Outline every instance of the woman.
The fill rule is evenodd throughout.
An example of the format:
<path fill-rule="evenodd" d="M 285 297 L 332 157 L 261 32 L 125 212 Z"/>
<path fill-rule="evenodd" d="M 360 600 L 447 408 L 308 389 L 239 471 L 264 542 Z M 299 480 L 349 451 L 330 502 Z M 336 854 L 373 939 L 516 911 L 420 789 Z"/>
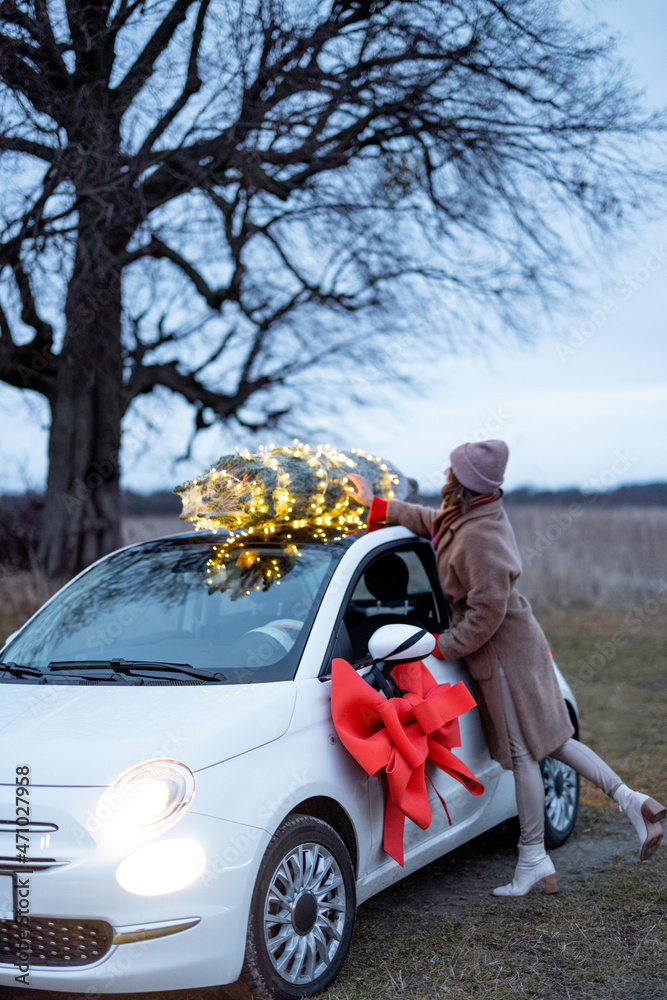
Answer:
<path fill-rule="evenodd" d="M 354 486 L 347 491 L 361 505 L 369 507 L 369 530 L 398 523 L 433 541 L 442 589 L 452 608 L 451 629 L 437 637 L 436 655 L 446 659 L 464 658 L 471 676 L 490 753 L 504 768 L 513 768 L 520 825 L 519 860 L 512 882 L 493 890 L 494 895 L 517 896 L 526 894 L 534 884 L 544 881 L 546 892 L 558 891 L 555 868 L 544 847 L 544 790 L 539 760 L 548 755 L 567 764 L 615 799 L 634 825 L 640 840 L 640 860 L 646 860 L 655 853 L 663 834 L 659 820 L 665 816 L 666 808 L 647 796 L 629 789 L 599 756 L 572 736 L 574 731 L 553 670 L 548 643 L 526 600 L 514 587 L 522 566 L 513 530 L 503 509 L 501 486 L 509 452 L 505 441 L 491 440 L 464 444 L 452 450 L 441 510 L 395 500 L 385 501 L 374 496 L 365 477 L 349 474 Z"/>

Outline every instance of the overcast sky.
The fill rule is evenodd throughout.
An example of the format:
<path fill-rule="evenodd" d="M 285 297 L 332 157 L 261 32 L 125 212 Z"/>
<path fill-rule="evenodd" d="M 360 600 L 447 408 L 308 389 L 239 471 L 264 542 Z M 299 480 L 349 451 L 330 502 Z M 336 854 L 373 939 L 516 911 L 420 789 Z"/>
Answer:
<path fill-rule="evenodd" d="M 560 488 L 569 485 L 612 488 L 621 484 L 667 480 L 667 222 L 667 217 L 640 230 L 615 263 L 613 280 L 592 277 L 589 295 L 574 323 L 555 326 L 550 337 L 528 347 L 506 344 L 473 358 L 443 356 L 438 366 L 426 368 L 419 391 L 400 393 L 374 386 L 377 404 L 356 414 L 344 428 L 323 416 L 327 440 L 342 447 L 357 447 L 383 456 L 431 491 L 439 489 L 450 449 L 464 440 L 501 437 L 511 446 L 506 487 Z M 162 433 L 147 438 L 139 422 L 128 437 L 123 486 L 141 492 L 170 487 L 202 470 L 230 446 L 231 438 L 210 433 L 198 442 L 193 465 L 174 467 L 173 460 L 185 443 L 189 426 L 186 408 L 177 407 L 157 414 Z M 621 49 L 654 106 L 667 103 L 667 0 L 596 0 L 586 4 L 624 37 Z M 0 386 L 0 492 L 43 488 L 45 482 L 48 411 L 42 399 Z M 252 446 L 252 438 L 236 442 Z"/>
<path fill-rule="evenodd" d="M 577 322 L 553 329 L 553 337 L 529 348 L 507 346 L 491 351 L 486 358 L 443 358 L 439 371 L 428 371 L 419 397 L 401 397 L 399 405 L 370 420 L 362 418 L 364 448 L 387 456 L 425 485 L 438 489 L 451 447 L 467 439 L 503 437 L 511 448 L 506 481 L 507 488 L 529 485 L 539 488 L 576 486 L 613 488 L 624 483 L 667 481 L 667 217 L 639 231 L 626 251 L 618 255 L 612 280 L 594 282 Z M 624 38 L 621 49 L 653 106 L 667 105 L 667 0 L 602 0 L 587 5 Z"/>

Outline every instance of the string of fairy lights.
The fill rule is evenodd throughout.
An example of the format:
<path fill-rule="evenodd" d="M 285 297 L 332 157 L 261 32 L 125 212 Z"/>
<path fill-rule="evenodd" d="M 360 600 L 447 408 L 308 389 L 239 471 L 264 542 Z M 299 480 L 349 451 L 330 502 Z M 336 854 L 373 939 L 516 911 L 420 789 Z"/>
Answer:
<path fill-rule="evenodd" d="M 225 566 L 240 543 L 272 540 L 281 545 L 281 559 L 258 560 L 258 553 L 246 550 L 237 555 L 236 565 L 250 580 L 248 589 L 263 589 L 279 580 L 284 559 L 296 559 L 300 554 L 299 543 L 315 540 L 325 543 L 366 528 L 366 510 L 353 500 L 345 490 L 351 472 L 365 475 L 377 495 L 390 500 L 401 480 L 400 474 L 380 458 L 356 449 L 344 451 L 328 445 L 311 446 L 296 440 L 291 445 L 262 447 L 252 453 L 246 449 L 223 457 L 204 474 L 175 488 L 183 503 L 181 518 L 192 522 L 196 529 L 227 530 L 227 536 L 213 551 L 209 564 L 209 584 L 221 586 L 228 575 Z M 261 572 L 252 572 L 259 560 Z"/>

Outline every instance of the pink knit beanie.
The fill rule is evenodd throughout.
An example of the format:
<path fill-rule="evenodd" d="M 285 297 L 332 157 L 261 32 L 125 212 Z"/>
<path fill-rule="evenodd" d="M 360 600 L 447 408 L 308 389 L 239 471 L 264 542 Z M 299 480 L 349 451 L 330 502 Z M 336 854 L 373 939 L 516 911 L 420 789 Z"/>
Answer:
<path fill-rule="evenodd" d="M 509 453 L 508 445 L 503 440 L 491 439 L 485 441 L 464 443 L 453 450 L 450 455 L 450 466 L 461 484 L 474 492 L 485 494 L 493 492 L 502 484 Z"/>

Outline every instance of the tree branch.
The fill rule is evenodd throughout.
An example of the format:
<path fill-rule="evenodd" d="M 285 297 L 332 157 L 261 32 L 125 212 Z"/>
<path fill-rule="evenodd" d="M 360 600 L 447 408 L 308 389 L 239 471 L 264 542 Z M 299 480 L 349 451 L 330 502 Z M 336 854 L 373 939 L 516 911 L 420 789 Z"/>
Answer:
<path fill-rule="evenodd" d="M 185 19 L 189 9 L 194 3 L 202 0 L 175 0 L 171 9 L 165 16 L 128 71 L 123 79 L 112 92 L 116 106 L 125 110 L 131 103 L 142 88 L 153 72 L 155 62 L 169 44 L 176 30 Z"/>
<path fill-rule="evenodd" d="M 4 340 L 4 349 L 6 349 L 6 345 L 11 341 L 13 347 L 13 339 L 12 339 L 10 326 L 5 312 L 0 302 L 0 341 Z"/>
<path fill-rule="evenodd" d="M 239 295 L 237 288 L 233 282 L 229 286 L 216 289 L 211 288 L 196 267 L 157 236 L 153 236 L 148 244 L 127 253 L 124 259 L 128 264 L 142 258 L 149 257 L 156 259 L 161 258 L 169 260 L 177 266 L 189 279 L 211 309 L 218 311 L 223 303 L 228 300 L 238 301 Z"/>
<path fill-rule="evenodd" d="M 0 135 L 0 153 L 7 151 L 25 153 L 36 157 L 48 162 L 53 163 L 56 157 L 60 154 L 60 150 L 35 141 L 17 136 L 10 136 L 4 133 Z"/>
<path fill-rule="evenodd" d="M 50 95 L 44 84 L 44 79 L 29 63 L 27 59 L 39 61 L 37 50 L 29 46 L 24 42 L 0 33 L 0 79 L 11 89 L 24 95 L 37 110 L 45 114 L 52 114 Z"/>
<path fill-rule="evenodd" d="M 132 0 L 132 3 L 127 0 L 120 0 L 116 13 L 110 23 L 110 28 L 116 33 L 125 25 L 135 11 L 143 6 L 145 0 Z"/>
<path fill-rule="evenodd" d="M 177 360 L 143 366 L 137 373 L 134 389 L 134 396 L 150 393 L 156 386 L 162 386 L 184 397 L 189 403 L 213 410 L 221 421 L 235 416 L 237 411 L 245 404 L 252 395 L 269 385 L 271 381 L 270 376 L 261 376 L 256 379 L 246 383 L 239 381 L 235 394 L 224 394 L 208 388 L 199 380 L 194 372 L 183 371 Z"/>
<path fill-rule="evenodd" d="M 0 0 L 0 17 L 8 24 L 14 25 L 28 34 L 35 44 L 30 46 L 24 38 L 18 38 L 0 34 L 0 54 L 4 50 L 4 56 L 0 57 L 0 75 L 22 92 L 34 103 L 40 92 L 43 100 L 48 101 L 48 91 L 61 91 L 67 86 L 69 74 L 52 31 L 45 0 L 36 0 L 34 19 L 18 7 L 14 0 Z M 35 73 L 30 64 L 39 67 L 39 74 Z M 24 90 L 20 85 L 20 80 L 25 75 Z M 43 105 L 39 110 L 49 113 Z"/>
<path fill-rule="evenodd" d="M 53 29 L 50 21 L 47 0 L 34 0 L 35 18 L 35 22 L 39 29 L 43 46 L 47 50 L 52 61 L 55 69 L 62 79 L 66 81 L 69 75 L 66 65 L 62 57 L 62 53 L 53 33 Z"/>
<path fill-rule="evenodd" d="M 198 189 L 209 191 L 217 185 L 223 186 L 227 183 L 238 183 L 239 173 L 243 179 L 243 187 L 255 191 L 264 191 L 284 201 L 290 197 L 290 186 L 268 174 L 258 161 L 254 150 L 251 155 L 236 148 L 233 130 L 227 130 L 214 139 L 201 140 L 188 146 L 166 151 L 160 158 L 160 166 L 143 181 L 142 196 L 148 212 L 155 210 L 179 195 Z"/>
<path fill-rule="evenodd" d="M 22 215 L 20 230 L 4 243 L 0 243 L 0 270 L 3 264 L 10 263 L 13 267 L 16 262 L 20 262 L 20 252 L 23 241 L 27 239 L 35 239 L 45 234 L 47 225 L 71 214 L 72 208 L 68 207 L 64 212 L 52 217 L 45 217 L 43 213 L 47 202 L 56 188 L 58 183 L 57 173 L 53 169 L 49 168 L 46 173 L 39 196 L 32 206 Z"/>
<path fill-rule="evenodd" d="M 193 374 L 200 375 L 208 366 L 212 364 L 220 358 L 238 333 L 238 328 L 235 326 L 229 329 L 218 346 L 206 360 L 200 365 L 193 369 Z"/>
<path fill-rule="evenodd" d="M 19 8 L 14 0 L 0 0 L 0 18 L 10 24 L 12 24 L 29 34 L 33 40 L 39 43 L 40 39 L 36 23 L 31 17 Z"/>
<path fill-rule="evenodd" d="M 53 327 L 39 316 L 29 278 L 20 259 L 17 259 L 13 266 L 14 274 L 21 301 L 21 318 L 24 323 L 35 330 L 35 337 L 32 342 L 32 346 L 41 353 L 50 354 L 53 346 Z"/>
<path fill-rule="evenodd" d="M 138 153 L 139 160 L 152 149 L 154 144 L 186 105 L 189 99 L 200 90 L 202 83 L 198 71 L 198 59 L 206 16 L 210 0 L 202 0 L 198 12 L 193 34 L 185 84 L 180 94 L 168 110 L 157 122 L 144 141 Z"/>
<path fill-rule="evenodd" d="M 52 399 L 55 393 L 58 364 L 57 358 L 51 353 L 50 344 L 43 336 L 44 331 L 36 334 L 32 341 L 19 345 L 13 340 L 9 320 L 0 302 L 0 380 L 21 390 L 31 389 L 40 393 L 48 399 Z"/>

